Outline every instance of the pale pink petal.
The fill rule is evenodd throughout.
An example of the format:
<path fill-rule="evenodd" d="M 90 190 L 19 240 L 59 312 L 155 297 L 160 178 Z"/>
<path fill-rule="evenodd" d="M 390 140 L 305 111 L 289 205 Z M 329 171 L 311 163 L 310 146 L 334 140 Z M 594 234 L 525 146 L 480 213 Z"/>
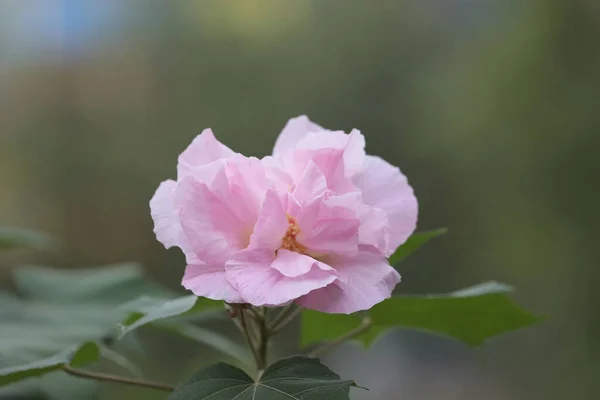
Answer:
<path fill-rule="evenodd" d="M 310 272 L 312 268 L 317 267 L 324 271 L 329 271 L 333 276 L 338 276 L 338 274 L 333 268 L 306 255 L 301 254 L 284 249 L 280 249 L 277 253 L 276 257 L 271 266 L 282 274 L 287 277 L 294 278 L 304 275 Z"/>
<path fill-rule="evenodd" d="M 154 221 L 154 231 L 158 240 L 167 248 L 179 245 L 179 240 L 181 231 L 181 227 L 174 203 L 175 191 L 177 184 L 174 180 L 168 180 L 161 183 L 150 202 L 151 215 Z"/>
<path fill-rule="evenodd" d="M 326 148 L 330 148 L 342 150 L 345 170 L 347 176 L 353 175 L 361 170 L 365 155 L 365 138 L 358 130 L 354 129 L 348 135 L 342 131 L 328 131 L 308 134 L 297 145 L 298 148 L 303 148 L 317 150 Z"/>
<path fill-rule="evenodd" d="M 386 259 L 373 250 L 363 249 L 355 259 L 339 259 L 330 263 L 346 281 L 339 280 L 325 288 L 314 291 L 296 301 L 301 306 L 329 313 L 339 313 L 348 314 L 367 309 L 390 297 L 394 288 L 400 281 L 400 276 L 396 270 L 389 266 Z"/>
<path fill-rule="evenodd" d="M 387 215 L 383 210 L 362 204 L 359 209 L 360 228 L 359 229 L 359 243 L 362 245 L 370 245 L 378 249 L 383 254 L 388 257 L 394 252 L 395 248 L 391 249 L 390 242 L 389 223 Z"/>
<path fill-rule="evenodd" d="M 274 251 L 280 248 L 282 244 L 282 240 L 288 230 L 289 224 L 287 217 L 286 210 L 287 206 L 286 202 L 286 198 L 282 198 L 274 189 L 269 189 L 266 195 L 255 227 L 250 239 L 250 248 L 255 249 L 268 249 Z"/>
<path fill-rule="evenodd" d="M 273 155 L 278 155 L 282 154 L 287 150 L 295 147 L 297 143 L 301 140 L 308 134 L 312 132 L 319 132 L 324 130 L 324 128 L 309 120 L 307 116 L 303 115 L 298 117 L 290 119 L 285 126 L 276 141 L 273 152 Z"/>
<path fill-rule="evenodd" d="M 197 296 L 206 297 L 215 300 L 222 300 L 229 303 L 242 303 L 243 301 L 236 289 L 231 285 L 226 276 L 225 270 L 223 265 L 219 266 L 199 265 L 188 265 L 185 270 L 184 276 L 181 284 L 187 289 L 191 291 Z"/>
<path fill-rule="evenodd" d="M 341 195 L 329 197 L 326 201 L 328 208 L 334 216 L 346 218 L 359 218 L 360 224 L 358 234 L 359 238 L 358 243 L 361 245 L 370 245 L 375 247 L 381 252 L 385 254 L 389 251 L 389 233 L 387 216 L 384 211 L 376 208 L 365 205 L 362 200 L 362 193 L 358 192 L 352 192 Z"/>
<path fill-rule="evenodd" d="M 226 264 L 227 277 L 241 295 L 244 301 L 255 306 L 279 306 L 287 303 L 314 290 L 325 287 L 337 279 L 334 270 L 327 271 L 320 268 L 316 260 L 298 253 L 289 252 L 294 259 L 293 268 L 309 271 L 297 277 L 287 277 L 272 266 L 276 256 L 270 251 L 250 251 L 246 250 L 236 254 L 235 258 Z"/>
<path fill-rule="evenodd" d="M 323 196 L 327 189 L 327 181 L 320 169 L 313 161 L 309 161 L 300 179 L 292 193 L 293 193 L 295 199 L 301 204 L 305 204 L 319 197 Z"/>
<path fill-rule="evenodd" d="M 364 204 L 383 210 L 387 215 L 389 221 L 390 247 L 393 251 L 411 235 L 416 227 L 418 212 L 417 200 L 406 178 L 398 168 L 375 156 L 366 156 L 362 171 L 353 177 L 354 184 L 362 191 Z"/>
<path fill-rule="evenodd" d="M 358 251 L 359 231 L 359 220 L 355 218 L 353 219 L 331 218 L 333 219 L 323 219 L 319 220 L 311 227 L 310 231 L 302 230 L 298 237 L 298 242 L 307 247 L 310 254 L 314 254 L 315 256 L 331 254 L 332 253 L 350 256 L 356 255 Z"/>
<path fill-rule="evenodd" d="M 235 154 L 232 150 L 218 141 L 215 137 L 211 129 L 205 129 L 202 133 L 195 138 L 185 151 L 183 151 L 179 157 L 177 169 L 179 179 L 190 173 L 190 171 L 196 167 L 208 164 L 218 159 L 230 157 Z"/>
<path fill-rule="evenodd" d="M 234 156 L 228 159 L 216 175 L 210 186 L 195 179 L 193 174 L 185 177 L 179 184 L 176 197 L 176 203 L 181 208 L 180 217 L 183 230 L 192 248 L 202 261 L 212 264 L 223 264 L 235 252 L 247 247 L 257 219 L 264 191 L 260 186 L 266 180 L 260 169 L 255 168 L 257 163 L 261 167 L 260 160 Z"/>

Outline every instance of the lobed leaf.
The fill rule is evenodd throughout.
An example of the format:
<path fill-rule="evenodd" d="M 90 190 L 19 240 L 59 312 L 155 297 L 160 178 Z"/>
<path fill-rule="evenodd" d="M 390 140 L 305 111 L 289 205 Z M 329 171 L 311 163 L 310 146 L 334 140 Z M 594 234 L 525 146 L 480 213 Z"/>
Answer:
<path fill-rule="evenodd" d="M 389 264 L 393 266 L 409 255 L 417 250 L 422 246 L 432 239 L 447 233 L 448 230 L 445 228 L 439 228 L 433 230 L 415 233 L 408 238 L 406 242 L 399 246 L 389 259 Z"/>
<path fill-rule="evenodd" d="M 277 400 L 283 399 L 300 400 L 315 400 L 319 399 L 338 400 L 348 400 L 350 388 L 357 385 L 352 380 L 343 380 L 317 359 L 300 356 L 296 356 L 280 360 L 271 365 L 256 382 L 242 370 L 227 364 L 219 363 L 202 369 L 175 390 L 168 400 Z"/>

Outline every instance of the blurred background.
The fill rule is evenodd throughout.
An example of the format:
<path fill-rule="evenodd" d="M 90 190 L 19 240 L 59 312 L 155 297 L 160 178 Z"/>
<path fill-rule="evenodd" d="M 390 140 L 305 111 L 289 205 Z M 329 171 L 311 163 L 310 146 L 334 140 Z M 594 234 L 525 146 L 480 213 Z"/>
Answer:
<path fill-rule="evenodd" d="M 493 279 L 517 286 L 516 300 L 533 311 L 550 316 L 544 324 L 496 338 L 475 351 L 449 339 L 400 329 L 388 334 L 367 351 L 349 344 L 330 354 L 325 361 L 343 377 L 354 378 L 372 391 L 354 394 L 356 399 L 594 399 L 600 389 L 600 315 L 597 311 L 597 285 L 600 279 L 597 249 L 600 198 L 598 153 L 600 141 L 600 3 L 595 0 L 406 0 L 375 1 L 187 0 L 0 0 L 0 224 L 42 230 L 62 241 L 61 253 L 12 252 L 0 257 L 0 286 L 10 287 L 10 268 L 29 262 L 71 268 L 139 260 L 153 280 L 177 290 L 185 263 L 177 249 L 166 251 L 154 238 L 148 203 L 160 181 L 174 177 L 177 155 L 205 128 L 210 126 L 221 141 L 240 153 L 262 157 L 270 152 L 275 139 L 289 117 L 305 114 L 328 129 L 360 129 L 367 138 L 367 150 L 401 167 L 414 188 L 420 203 L 419 230 L 447 226 L 450 233 L 409 258 L 401 267 L 403 293 L 445 292 Z M 207 358 L 155 339 L 168 379 L 178 381 L 185 370 Z M 100 399 L 161 399 L 165 395 L 101 385 Z"/>

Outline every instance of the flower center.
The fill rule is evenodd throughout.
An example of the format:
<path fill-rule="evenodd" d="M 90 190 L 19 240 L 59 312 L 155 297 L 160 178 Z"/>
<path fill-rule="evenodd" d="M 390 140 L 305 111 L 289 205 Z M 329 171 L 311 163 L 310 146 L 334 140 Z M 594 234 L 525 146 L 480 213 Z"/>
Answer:
<path fill-rule="evenodd" d="M 304 254 L 308 249 L 297 241 L 297 236 L 301 231 L 298 225 L 296 218 L 288 215 L 287 219 L 289 223 L 288 229 L 282 240 L 281 248 L 291 251 Z"/>

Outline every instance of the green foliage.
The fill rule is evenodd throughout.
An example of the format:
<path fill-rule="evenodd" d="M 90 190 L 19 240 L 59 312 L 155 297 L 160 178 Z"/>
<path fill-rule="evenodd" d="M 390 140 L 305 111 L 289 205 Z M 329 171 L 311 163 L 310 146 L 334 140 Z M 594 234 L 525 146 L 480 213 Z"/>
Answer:
<path fill-rule="evenodd" d="M 222 302 L 212 300 L 198 297 L 193 295 L 189 295 L 166 301 L 162 299 L 153 299 L 147 298 L 141 299 L 140 303 L 144 303 L 148 306 L 142 306 L 141 310 L 132 312 L 122 323 L 122 336 L 142 326 L 168 318 L 180 316 L 197 314 L 211 308 L 222 307 Z"/>
<path fill-rule="evenodd" d="M 14 282 L 22 298 L 0 292 L 0 368 L 17 368 L 33 364 L 41 360 L 45 360 L 88 341 L 108 343 L 113 340 L 118 332 L 117 325 L 130 311 L 122 308 L 121 303 L 143 293 L 154 297 L 166 291 L 146 282 L 141 268 L 134 263 L 100 268 L 81 269 L 76 271 L 62 270 L 40 267 L 27 267 L 19 268 L 14 271 Z M 39 390 L 53 390 L 54 396 L 60 398 L 63 394 L 62 389 L 71 388 L 78 385 L 81 381 L 74 378 L 55 376 L 63 381 L 63 385 L 53 385 L 54 375 L 22 386 L 21 390 L 25 392 Z M 6 390 L 17 390 L 12 388 L 2 388 L 1 394 Z M 28 376 L 20 375 L 23 379 Z"/>
<path fill-rule="evenodd" d="M 248 350 L 225 336 L 181 320 L 176 320 L 176 317 L 196 316 L 208 310 L 219 309 L 224 311 L 223 302 L 208 299 L 190 295 L 168 300 L 161 298 L 150 298 L 146 297 L 138 299 L 128 304 L 125 308 L 132 308 L 140 311 L 132 311 L 121 323 L 121 337 L 137 329 L 149 324 L 206 345 L 215 349 L 235 359 L 239 360 L 246 365 L 252 365 L 252 357 Z"/>
<path fill-rule="evenodd" d="M 406 242 L 399 246 L 389 259 L 389 263 L 393 266 L 428 242 L 430 240 L 436 237 L 443 235 L 448 232 L 447 228 L 439 228 L 433 230 L 422 232 L 415 233 L 408 238 Z"/>
<path fill-rule="evenodd" d="M 52 241 L 45 235 L 32 231 L 18 228 L 0 227 L 0 250 L 6 250 L 24 248 L 30 248 L 44 250 L 52 247 Z"/>
<path fill-rule="evenodd" d="M 27 378 L 38 377 L 62 369 L 66 366 L 78 367 L 92 363 L 96 361 L 100 358 L 100 350 L 96 343 L 92 342 L 86 342 L 75 349 L 68 350 L 47 358 L 24 365 L 0 369 L 0 386 L 4 386 Z"/>
<path fill-rule="evenodd" d="M 318 359 L 296 356 L 278 361 L 269 367 L 257 382 L 241 370 L 228 364 L 220 363 L 210 366 L 199 371 L 170 395 L 169 400 L 279 400 L 285 399 L 306 400 L 326 399 L 331 400 L 348 400 L 350 387 L 357 385 L 352 381 L 339 379 L 341 378 L 325 366 Z"/>
<path fill-rule="evenodd" d="M 357 338 L 365 345 L 369 345 L 379 333 L 388 328 L 396 326 L 408 327 L 451 336 L 473 346 L 482 344 L 485 340 L 502 333 L 524 327 L 540 321 L 540 317 L 535 316 L 519 307 L 508 297 L 507 293 L 513 290 L 510 286 L 494 282 L 489 282 L 442 295 L 410 296 L 393 297 L 373 307 L 368 313 L 374 323 L 371 329 Z M 357 314 L 349 315 L 328 315 L 308 310 L 303 313 L 302 322 L 302 344 L 306 346 L 319 340 L 331 340 L 360 325 L 361 318 Z"/>

